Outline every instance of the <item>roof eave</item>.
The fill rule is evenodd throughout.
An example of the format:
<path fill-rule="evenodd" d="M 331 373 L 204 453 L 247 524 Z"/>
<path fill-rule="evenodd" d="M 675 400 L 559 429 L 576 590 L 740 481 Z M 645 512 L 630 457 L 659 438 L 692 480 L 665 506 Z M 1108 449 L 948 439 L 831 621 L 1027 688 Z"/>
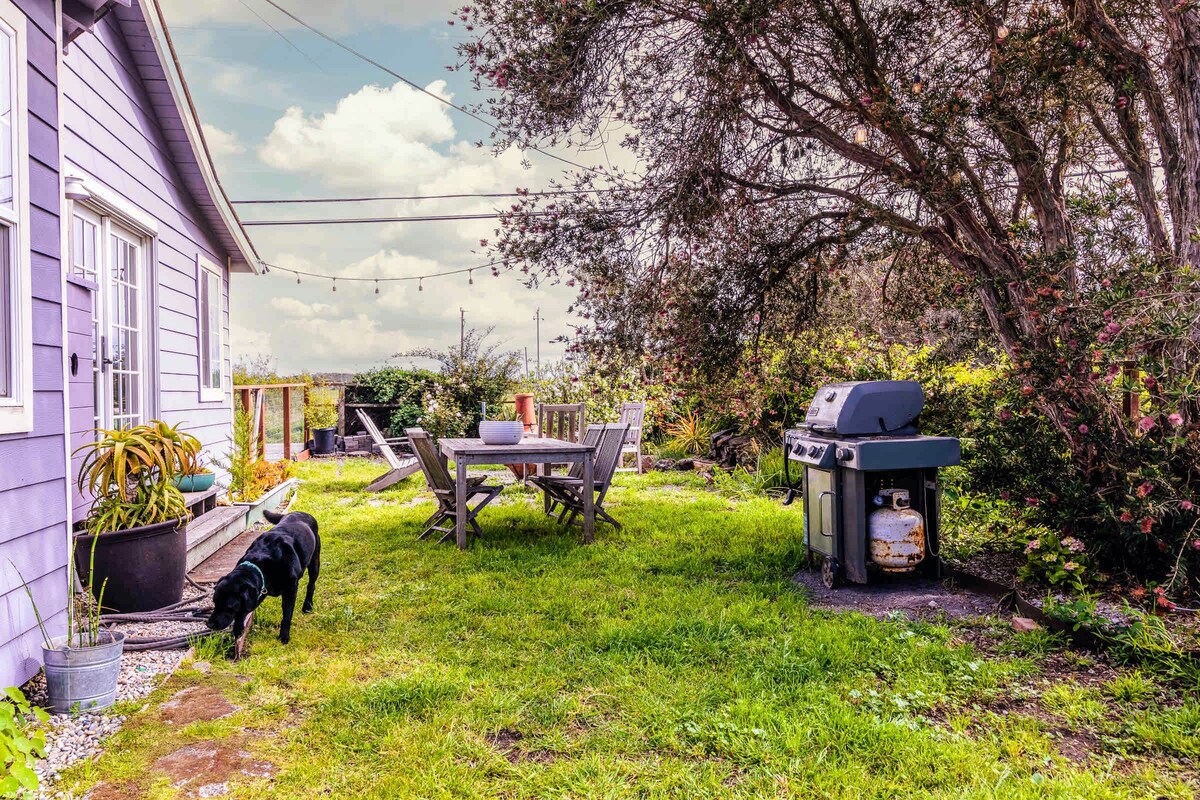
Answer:
<path fill-rule="evenodd" d="M 187 83 L 183 76 L 179 60 L 157 0 L 139 0 L 139 4 L 169 86 L 204 182 L 223 223 L 234 242 L 236 252 L 230 253 L 230 269 L 235 272 L 261 274 L 261 261 L 218 177 Z"/>

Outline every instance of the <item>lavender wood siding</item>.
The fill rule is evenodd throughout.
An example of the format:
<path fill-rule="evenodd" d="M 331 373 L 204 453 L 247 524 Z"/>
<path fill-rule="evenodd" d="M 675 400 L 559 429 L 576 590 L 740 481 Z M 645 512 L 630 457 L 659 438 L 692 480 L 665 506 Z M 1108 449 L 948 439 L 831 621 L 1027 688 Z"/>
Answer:
<path fill-rule="evenodd" d="M 156 311 L 152 347 L 157 364 L 153 367 L 151 413 L 172 423 L 182 423 L 203 442 L 210 454 L 224 455 L 231 427 L 227 254 L 188 191 L 167 144 L 179 132 L 164 129 L 149 94 L 167 89 L 143 77 L 116 16 L 110 14 L 97 25 L 93 33 L 77 39 L 64 59 L 62 144 L 68 172 L 74 165 L 121 196 L 123 200 L 157 221 L 158 232 L 151 248 Z M 221 268 L 224 300 L 223 401 L 200 401 L 198 314 L 198 258 L 202 256 Z"/>
<path fill-rule="evenodd" d="M 65 622 L 67 521 L 63 359 L 63 304 L 60 259 L 59 112 L 57 98 L 55 14 L 52 0 L 14 0 L 28 17 L 28 52 L 33 344 L 34 376 L 34 429 L 28 434 L 0 435 L 0 686 L 20 685 L 40 669 L 40 638 L 33 611 L 9 561 L 13 562 L 30 584 L 41 611 L 55 635 L 63 632 Z"/>

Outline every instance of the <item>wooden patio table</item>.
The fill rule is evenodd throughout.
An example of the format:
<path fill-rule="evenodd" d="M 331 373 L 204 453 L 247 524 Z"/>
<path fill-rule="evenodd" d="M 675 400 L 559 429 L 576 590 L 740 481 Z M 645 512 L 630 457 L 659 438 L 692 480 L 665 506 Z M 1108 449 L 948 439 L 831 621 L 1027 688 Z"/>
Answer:
<path fill-rule="evenodd" d="M 538 464 L 539 474 L 547 474 L 550 465 L 582 461 L 583 467 L 581 482 L 584 487 L 594 486 L 594 449 L 583 444 L 547 438 L 525 437 L 520 443 L 512 445 L 489 445 L 477 438 L 444 438 L 440 440 L 440 451 L 443 458 L 456 462 L 456 541 L 460 550 L 467 547 L 466 525 L 467 477 L 467 466 L 482 464 Z M 595 525 L 594 500 L 592 491 L 583 491 L 583 537 L 585 542 L 593 542 Z"/>

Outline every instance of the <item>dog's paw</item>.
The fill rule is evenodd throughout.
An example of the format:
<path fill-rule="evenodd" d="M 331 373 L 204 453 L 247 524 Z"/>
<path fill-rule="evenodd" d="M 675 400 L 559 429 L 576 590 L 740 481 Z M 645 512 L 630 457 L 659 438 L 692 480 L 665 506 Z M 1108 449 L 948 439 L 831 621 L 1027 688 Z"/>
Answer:
<path fill-rule="evenodd" d="M 290 641 L 290 634 L 281 634 L 279 637 L 280 642 L 283 644 L 288 644 Z"/>
<path fill-rule="evenodd" d="M 302 613 L 309 614 L 313 613 L 314 609 L 313 604 L 309 603 L 302 606 Z"/>

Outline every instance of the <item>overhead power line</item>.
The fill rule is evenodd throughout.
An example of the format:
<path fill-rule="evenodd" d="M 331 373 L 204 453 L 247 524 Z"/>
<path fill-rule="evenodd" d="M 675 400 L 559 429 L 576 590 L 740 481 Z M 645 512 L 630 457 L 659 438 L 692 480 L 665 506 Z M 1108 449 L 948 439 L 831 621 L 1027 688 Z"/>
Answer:
<path fill-rule="evenodd" d="M 498 124 L 472 111 L 430 91 L 369 56 L 319 29 L 282 6 L 273 0 L 263 0 L 268 4 L 311 32 L 365 62 L 388 74 L 399 81 L 445 105 L 462 113 L 498 132 L 503 133 Z M 596 170 L 535 146 L 529 145 L 522 148 L 536 152 L 576 168 L 591 172 Z"/>
<path fill-rule="evenodd" d="M 313 219 L 292 219 L 243 221 L 242 225 L 263 227 L 272 226 L 324 225 L 373 224 L 392 223 L 483 220 L 499 218 L 508 212 L 493 212 L 492 213 L 413 216 Z M 543 211 L 522 212 L 523 217 L 541 217 L 551 215 L 555 212 Z"/>
<path fill-rule="evenodd" d="M 519 192 L 459 193 L 423 195 L 352 197 L 300 198 L 296 199 L 282 198 L 249 199 L 230 201 L 236 205 L 326 204 L 343 203 L 356 203 L 380 201 L 414 201 L 452 199 L 497 198 L 520 197 L 532 196 L 547 197 L 586 194 L 610 193 L 618 190 L 612 189 L 564 189 L 562 190 L 535 190 Z"/>

